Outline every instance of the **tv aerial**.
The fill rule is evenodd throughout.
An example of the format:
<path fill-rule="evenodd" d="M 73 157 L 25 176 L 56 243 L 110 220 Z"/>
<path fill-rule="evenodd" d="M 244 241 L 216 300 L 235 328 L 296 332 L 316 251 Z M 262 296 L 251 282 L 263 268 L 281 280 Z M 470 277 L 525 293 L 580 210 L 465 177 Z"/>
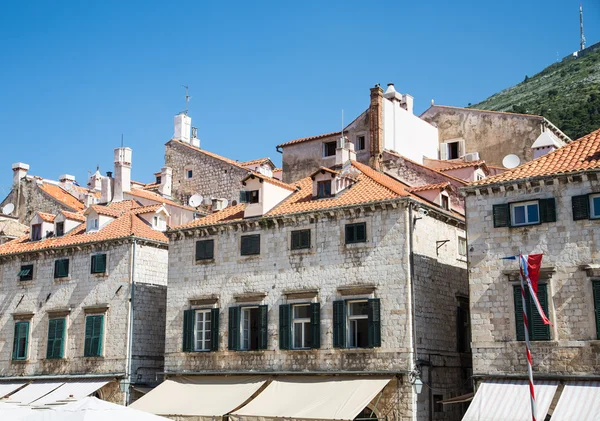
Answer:
<path fill-rule="evenodd" d="M 520 159 L 517 155 L 513 154 L 509 154 L 503 158 L 502 163 L 503 166 L 508 169 L 512 169 L 515 168 L 520 165 Z"/>

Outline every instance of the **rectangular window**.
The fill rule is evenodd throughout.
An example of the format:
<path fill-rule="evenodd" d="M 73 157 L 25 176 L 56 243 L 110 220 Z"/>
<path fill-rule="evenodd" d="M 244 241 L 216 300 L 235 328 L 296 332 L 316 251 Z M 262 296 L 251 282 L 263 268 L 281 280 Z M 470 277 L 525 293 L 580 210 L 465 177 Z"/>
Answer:
<path fill-rule="evenodd" d="M 214 239 L 208 240 L 202 240 L 196 241 L 196 247 L 195 260 L 212 260 L 214 257 Z"/>
<path fill-rule="evenodd" d="M 15 323 L 14 332 L 13 352 L 12 357 L 13 360 L 26 360 L 28 356 L 28 341 L 29 329 L 30 321 L 20 321 Z"/>
<path fill-rule="evenodd" d="M 84 357 L 95 357 L 102 356 L 103 345 L 104 315 L 90 315 L 86 316 L 85 333 Z"/>
<path fill-rule="evenodd" d="M 363 223 L 346 224 L 345 229 L 345 243 L 348 244 L 366 242 L 366 222 L 361 222 Z"/>
<path fill-rule="evenodd" d="M 451 160 L 453 159 L 457 159 L 460 157 L 459 152 L 459 142 L 449 142 L 451 143 L 447 143 L 448 147 L 448 155 L 447 159 Z"/>
<path fill-rule="evenodd" d="M 55 235 L 58 237 L 63 236 L 64 234 L 64 222 L 57 222 L 56 225 L 56 231 Z"/>
<path fill-rule="evenodd" d="M 433 396 L 433 402 L 434 412 L 439 413 L 444 412 L 444 406 L 442 402 L 443 398 L 443 395 L 435 394 Z"/>
<path fill-rule="evenodd" d="M 20 281 L 25 281 L 32 280 L 33 278 L 33 264 L 30 264 L 26 265 L 22 265 L 18 275 Z"/>
<path fill-rule="evenodd" d="M 293 318 L 292 323 L 292 334 L 293 342 L 292 347 L 295 349 L 303 349 L 312 348 L 311 338 L 312 338 L 310 304 L 292 305 Z"/>
<path fill-rule="evenodd" d="M 187 179 L 191 179 L 193 176 L 193 170 L 189 169 L 187 170 L 186 171 L 186 177 Z"/>
<path fill-rule="evenodd" d="M 470 342 L 471 342 L 470 327 L 470 312 L 467 298 L 459 299 L 457 307 L 457 317 L 456 321 L 457 335 L 457 351 L 463 353 L 471 351 L 471 347 Z"/>
<path fill-rule="evenodd" d="M 356 141 L 355 150 L 364 150 L 365 148 L 365 136 L 361 135 L 356 137 Z"/>
<path fill-rule="evenodd" d="M 260 236 L 258 233 L 253 235 L 246 235 L 241 237 L 241 256 L 260 255 Z"/>
<path fill-rule="evenodd" d="M 595 313 L 596 329 L 596 338 L 600 341 L 600 280 L 594 280 L 592 284 L 593 288 L 594 309 Z"/>
<path fill-rule="evenodd" d="M 252 191 L 240 191 L 240 203 L 259 203 L 259 190 L 254 190 Z"/>
<path fill-rule="evenodd" d="M 99 226 L 99 222 L 98 218 L 89 218 L 87 221 L 87 230 L 89 231 L 93 230 L 97 230 Z"/>
<path fill-rule="evenodd" d="M 441 207 L 446 210 L 449 210 L 449 197 L 445 195 L 441 195 Z"/>
<path fill-rule="evenodd" d="M 331 190 L 331 180 L 327 180 L 323 181 L 318 181 L 317 184 L 317 198 L 327 198 L 332 197 Z"/>
<path fill-rule="evenodd" d="M 228 346 L 229 350 L 260 350 L 267 349 L 268 337 L 268 309 L 266 305 L 257 305 L 259 306 L 239 307 L 229 307 L 229 321 Z"/>
<path fill-rule="evenodd" d="M 205 310 L 196 310 L 195 315 L 195 351 L 208 351 L 212 349 L 212 337 L 211 316 L 211 312 L 210 308 Z"/>
<path fill-rule="evenodd" d="M 530 297 L 527 287 L 525 290 L 525 302 L 527 318 L 529 322 L 529 337 L 531 341 L 550 340 L 550 326 L 544 324 L 533 301 Z M 514 296 L 515 315 L 517 338 L 518 341 L 525 341 L 525 332 L 523 320 L 523 311 L 521 291 L 520 285 L 515 285 L 513 290 Z M 547 316 L 550 317 L 548 310 L 548 296 L 546 284 L 538 284 L 538 299 L 542 308 Z"/>
<path fill-rule="evenodd" d="M 54 278 L 61 278 L 68 277 L 69 275 L 69 259 L 59 259 L 55 261 L 54 274 Z"/>
<path fill-rule="evenodd" d="M 33 224 L 32 226 L 32 230 L 31 237 L 32 241 L 36 241 L 41 240 L 42 236 L 42 228 L 41 224 Z"/>
<path fill-rule="evenodd" d="M 157 184 L 161 184 L 162 178 L 161 176 L 156 176 L 156 179 L 155 183 Z"/>
<path fill-rule="evenodd" d="M 348 307 L 347 311 L 348 315 L 348 347 L 364 348 L 368 347 L 368 300 L 362 301 L 354 301 L 348 302 Z"/>
<path fill-rule="evenodd" d="M 66 318 L 58 318 L 49 320 L 48 331 L 47 352 L 46 359 L 57 359 L 64 358 L 64 351 L 66 328 Z"/>
<path fill-rule="evenodd" d="M 336 140 L 331 142 L 327 142 L 323 143 L 323 157 L 335 156 L 336 152 L 337 144 Z"/>
<path fill-rule="evenodd" d="M 311 246 L 311 229 L 307 229 L 303 230 L 292 231 L 291 236 L 291 250 L 305 249 L 309 249 Z"/>
<path fill-rule="evenodd" d="M 513 226 L 518 226 L 536 224 L 540 222 L 539 210 L 539 206 L 537 201 L 533 201 L 531 202 L 519 203 L 511 205 L 511 215 L 512 219 L 511 224 Z"/>
<path fill-rule="evenodd" d="M 591 219 L 600 218 L 600 194 L 593 194 L 595 195 L 590 195 L 589 199 L 590 201 L 590 217 Z"/>
<path fill-rule="evenodd" d="M 106 273 L 106 254 L 96 254 L 91 257 L 91 273 L 93 274 L 97 274 Z"/>
<path fill-rule="evenodd" d="M 466 257 L 467 255 L 467 242 L 466 238 L 458 236 L 458 252 L 460 256 Z"/>

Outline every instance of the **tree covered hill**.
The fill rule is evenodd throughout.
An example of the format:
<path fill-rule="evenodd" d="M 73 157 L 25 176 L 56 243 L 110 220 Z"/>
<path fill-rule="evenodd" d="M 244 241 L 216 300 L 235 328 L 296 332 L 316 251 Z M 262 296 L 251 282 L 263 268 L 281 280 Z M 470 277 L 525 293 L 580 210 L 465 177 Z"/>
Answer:
<path fill-rule="evenodd" d="M 579 58 L 568 57 L 559 62 L 552 64 L 539 73 L 531 77 L 525 76 L 524 81 L 515 86 L 502 91 L 477 104 L 470 105 L 471 108 L 540 115 L 545 117 L 557 126 L 572 139 L 576 139 L 595 130 L 600 127 L 600 42 L 583 51 Z"/>

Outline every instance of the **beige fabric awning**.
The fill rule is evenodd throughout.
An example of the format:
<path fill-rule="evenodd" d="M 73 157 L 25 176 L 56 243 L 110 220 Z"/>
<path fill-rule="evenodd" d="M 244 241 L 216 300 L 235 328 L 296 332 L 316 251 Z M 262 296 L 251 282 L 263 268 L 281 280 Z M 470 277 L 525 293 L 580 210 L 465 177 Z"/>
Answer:
<path fill-rule="evenodd" d="M 6 402 L 13 403 L 29 404 L 32 402 L 46 395 L 64 384 L 64 381 L 42 381 L 31 383 L 10 396 Z"/>
<path fill-rule="evenodd" d="M 176 377 L 165 381 L 132 404 L 131 407 L 140 410 L 163 416 L 175 415 L 188 416 L 221 416 L 229 413 L 242 405 L 266 382 L 267 378 L 259 376 L 190 376 L 188 377 Z"/>
<path fill-rule="evenodd" d="M 6 383 L 0 383 L 0 399 L 20 388 L 25 385 L 25 382 L 10 382 Z"/>
<path fill-rule="evenodd" d="M 566 383 L 556 407 L 552 415 L 552 421 L 597 421 L 600 417 L 600 382 L 578 382 Z"/>
<path fill-rule="evenodd" d="M 234 416 L 280 417 L 285 418 L 343 420 L 353 420 L 383 389 L 392 378 L 370 377 L 345 377 L 329 376 L 325 377 L 309 376 L 288 376 L 274 379 L 256 398 L 240 409 L 234 412 Z"/>
<path fill-rule="evenodd" d="M 35 406 L 59 403 L 62 401 L 74 399 L 77 400 L 84 398 L 90 395 L 109 383 L 110 379 L 87 379 L 83 378 L 64 383 L 64 384 L 48 394 L 32 402 L 31 405 Z"/>
<path fill-rule="evenodd" d="M 512 380 L 489 380 L 481 383 L 462 421 L 531 421 L 530 393 L 528 381 Z M 540 381 L 535 383 L 537 420 L 544 420 L 548 411 L 558 386 L 557 382 Z"/>

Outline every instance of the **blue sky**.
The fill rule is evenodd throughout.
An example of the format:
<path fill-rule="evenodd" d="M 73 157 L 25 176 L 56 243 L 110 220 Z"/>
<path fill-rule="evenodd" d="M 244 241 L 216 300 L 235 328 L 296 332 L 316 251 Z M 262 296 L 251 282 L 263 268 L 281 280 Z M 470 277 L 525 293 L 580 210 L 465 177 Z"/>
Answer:
<path fill-rule="evenodd" d="M 533 74 L 579 48 L 578 1 L 567 0 L 505 1 L 310 1 L 177 1 L 61 1 L 3 2 L 0 19 L 0 196 L 7 193 L 11 183 L 11 164 L 20 161 L 30 164 L 32 174 L 55 179 L 62 173 L 74 174 L 81 183 L 98 164 L 103 172 L 112 169 L 112 151 L 123 139 L 133 150 L 133 179 L 149 183 L 164 161 L 164 144 L 173 134 L 173 116 L 185 108 L 183 84 L 190 86 L 190 114 L 204 148 L 234 159 L 247 160 L 269 155 L 278 165 L 281 159 L 274 146 L 288 140 L 340 129 L 342 108 L 349 122 L 368 106 L 370 86 L 394 82 L 397 90 L 414 96 L 416 113 L 426 110 L 432 98 L 438 104 L 463 106 L 478 101 Z M 588 45 L 600 40 L 600 3 L 589 0 L 583 4 Z"/>

